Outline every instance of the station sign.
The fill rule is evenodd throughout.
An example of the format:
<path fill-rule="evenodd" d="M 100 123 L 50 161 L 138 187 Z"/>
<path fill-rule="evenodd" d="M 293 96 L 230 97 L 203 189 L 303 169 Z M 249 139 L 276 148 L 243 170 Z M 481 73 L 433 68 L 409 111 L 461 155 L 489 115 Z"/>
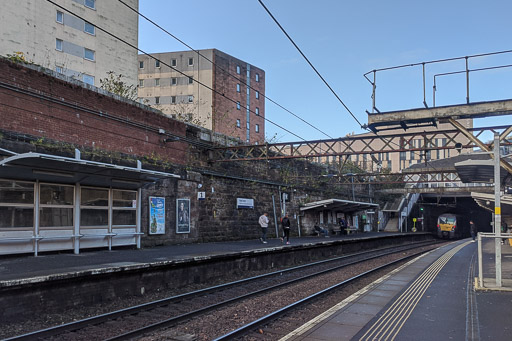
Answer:
<path fill-rule="evenodd" d="M 237 198 L 237 209 L 241 208 L 252 209 L 254 208 L 254 199 L 242 198 Z"/>

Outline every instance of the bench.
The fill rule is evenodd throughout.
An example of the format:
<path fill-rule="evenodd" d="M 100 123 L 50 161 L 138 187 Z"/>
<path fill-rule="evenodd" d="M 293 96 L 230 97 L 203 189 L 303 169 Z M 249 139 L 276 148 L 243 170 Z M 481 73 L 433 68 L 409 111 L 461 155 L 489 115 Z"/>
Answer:
<path fill-rule="evenodd" d="M 350 233 L 355 233 L 359 230 L 357 228 L 353 227 L 347 227 L 345 230 L 347 235 L 352 234 Z"/>
<path fill-rule="evenodd" d="M 341 235 L 342 233 L 342 229 L 332 229 L 331 232 L 332 230 L 332 234 L 337 235 Z"/>

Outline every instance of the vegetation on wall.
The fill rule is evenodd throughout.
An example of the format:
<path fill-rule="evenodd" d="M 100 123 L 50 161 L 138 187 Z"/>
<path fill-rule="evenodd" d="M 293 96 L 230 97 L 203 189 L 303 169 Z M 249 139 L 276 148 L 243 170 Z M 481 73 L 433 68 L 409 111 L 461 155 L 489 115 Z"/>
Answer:
<path fill-rule="evenodd" d="M 100 87 L 105 90 L 109 92 L 113 93 L 125 98 L 135 101 L 138 99 L 137 86 L 129 84 L 123 80 L 124 76 L 121 74 L 117 74 L 113 71 L 109 71 L 106 78 L 100 79 Z"/>

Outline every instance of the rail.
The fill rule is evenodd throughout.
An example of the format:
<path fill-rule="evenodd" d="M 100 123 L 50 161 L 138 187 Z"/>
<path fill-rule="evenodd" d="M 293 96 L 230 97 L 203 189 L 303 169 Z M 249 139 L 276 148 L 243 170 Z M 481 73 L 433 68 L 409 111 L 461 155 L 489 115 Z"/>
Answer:
<path fill-rule="evenodd" d="M 97 329 L 100 323 L 112 324 L 115 320 L 122 324 L 121 318 L 128 315 L 131 320 L 137 313 L 159 310 L 157 308 L 176 304 L 182 307 L 190 307 L 191 311 L 173 311 L 177 315 L 173 317 L 167 316 L 157 322 L 153 320 L 151 324 L 128 331 L 124 327 L 118 331 L 123 335 L 110 336 L 108 340 L 125 340 L 184 321 L 189 321 L 192 317 L 200 315 L 226 305 L 241 301 L 250 297 L 281 288 L 288 288 L 291 283 L 295 283 L 352 265 L 372 259 L 378 259 L 384 256 L 403 252 L 407 250 L 414 250 L 420 246 L 429 246 L 435 243 L 429 241 L 407 245 L 388 247 L 380 249 L 365 251 L 301 265 L 294 267 L 210 287 L 170 297 L 128 308 L 53 327 L 5 339 L 10 341 L 17 340 L 32 340 L 40 338 L 48 338 L 91 326 Z M 226 289 L 233 288 L 239 290 L 243 284 L 250 284 L 259 280 L 264 280 L 277 277 L 278 281 L 269 281 L 267 287 L 262 287 L 261 284 L 247 288 L 247 292 L 241 293 L 237 291 L 230 296 L 226 294 Z M 218 291 L 222 292 L 218 302 L 211 302 L 205 303 L 205 296 L 211 296 Z M 185 299 L 195 299 L 200 299 L 202 306 L 194 309 L 193 304 L 184 304 Z M 286 278 L 286 274 L 290 274 L 290 278 Z"/>

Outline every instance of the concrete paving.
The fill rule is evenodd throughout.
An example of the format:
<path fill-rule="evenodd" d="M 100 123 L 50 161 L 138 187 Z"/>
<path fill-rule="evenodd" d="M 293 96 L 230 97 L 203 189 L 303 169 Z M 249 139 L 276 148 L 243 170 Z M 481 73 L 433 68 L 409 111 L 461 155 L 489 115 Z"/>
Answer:
<path fill-rule="evenodd" d="M 512 316 L 512 292 L 507 291 L 475 290 L 477 272 L 477 244 L 466 239 L 438 249 L 407 264 L 380 279 L 285 337 L 280 341 L 291 340 L 326 341 L 335 340 L 416 340 L 422 341 L 439 340 L 512 340 Z M 512 262 L 503 262 L 503 273 L 512 274 Z M 512 254 L 512 246 L 503 246 L 503 254 Z"/>

